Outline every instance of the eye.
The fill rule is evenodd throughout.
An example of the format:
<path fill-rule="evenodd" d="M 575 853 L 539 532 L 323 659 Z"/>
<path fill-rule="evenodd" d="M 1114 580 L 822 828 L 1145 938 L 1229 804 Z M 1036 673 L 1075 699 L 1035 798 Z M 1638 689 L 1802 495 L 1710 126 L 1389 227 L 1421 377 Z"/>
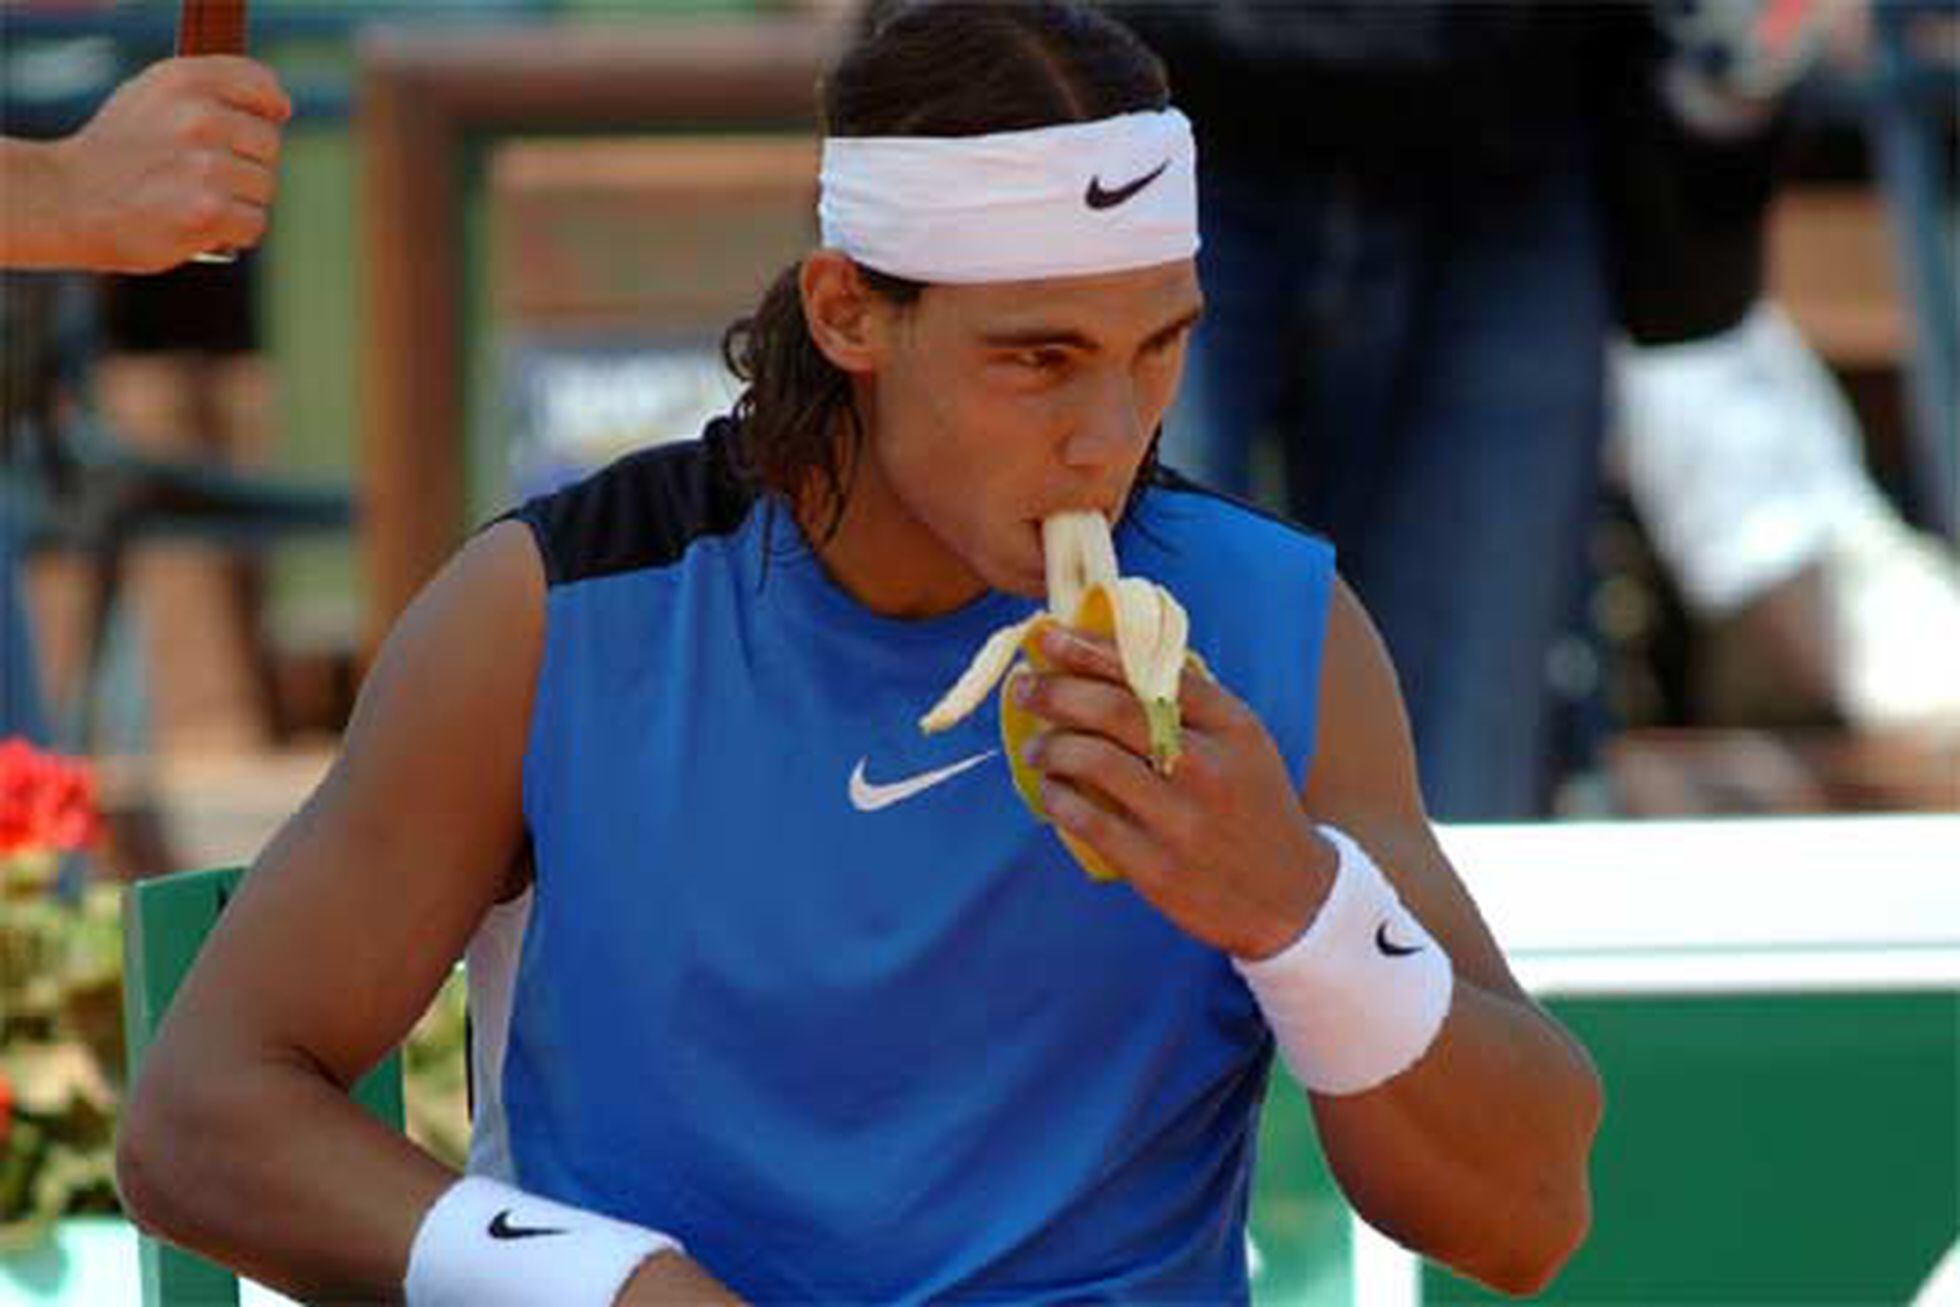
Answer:
<path fill-rule="evenodd" d="M 1188 329 L 1184 329 L 1146 343 L 1143 349 L 1140 361 L 1147 366 L 1160 366 L 1173 360 L 1176 356 L 1178 348 L 1184 344 L 1189 334 Z"/>
<path fill-rule="evenodd" d="M 1052 347 L 1033 347 L 1012 352 L 1009 359 L 1015 366 L 1038 372 L 1057 372 L 1068 363 L 1068 356 L 1065 351 Z"/>

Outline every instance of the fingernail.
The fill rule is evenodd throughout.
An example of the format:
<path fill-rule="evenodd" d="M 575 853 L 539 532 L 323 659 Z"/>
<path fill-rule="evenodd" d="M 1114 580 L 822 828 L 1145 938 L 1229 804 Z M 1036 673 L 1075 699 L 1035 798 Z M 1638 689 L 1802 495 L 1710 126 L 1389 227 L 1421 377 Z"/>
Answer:
<path fill-rule="evenodd" d="M 1032 702 L 1035 690 L 1035 677 L 1031 675 L 1022 675 L 1014 678 L 1010 684 L 1009 689 L 1014 703 L 1024 707 Z"/>
<path fill-rule="evenodd" d="M 1044 751 L 1044 736 L 1036 735 L 1023 746 L 1022 753 L 1022 760 L 1026 766 L 1038 769 L 1040 764 L 1040 756 Z"/>
<path fill-rule="evenodd" d="M 1044 652 L 1054 657 L 1066 656 L 1076 645 L 1075 639 L 1065 630 L 1056 626 L 1049 626 L 1042 634 Z"/>

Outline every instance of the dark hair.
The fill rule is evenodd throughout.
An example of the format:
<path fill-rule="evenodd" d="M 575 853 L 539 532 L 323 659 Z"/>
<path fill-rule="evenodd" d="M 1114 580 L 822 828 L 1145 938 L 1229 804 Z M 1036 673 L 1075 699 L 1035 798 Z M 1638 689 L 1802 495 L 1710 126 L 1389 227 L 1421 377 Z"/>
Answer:
<path fill-rule="evenodd" d="M 820 92 L 820 126 L 825 135 L 960 137 L 1086 121 L 1166 106 L 1170 95 L 1162 63 L 1132 33 L 1095 9 L 1062 0 L 904 0 L 871 5 L 861 36 L 824 79 Z M 799 264 L 780 272 L 753 313 L 733 323 L 722 340 L 723 359 L 745 386 L 735 404 L 738 465 L 755 483 L 792 501 L 817 477 L 827 500 L 826 538 L 838 529 L 864 433 L 847 377 L 816 348 L 805 321 L 799 289 Z M 898 305 L 913 304 L 926 286 L 861 267 L 868 288 Z"/>

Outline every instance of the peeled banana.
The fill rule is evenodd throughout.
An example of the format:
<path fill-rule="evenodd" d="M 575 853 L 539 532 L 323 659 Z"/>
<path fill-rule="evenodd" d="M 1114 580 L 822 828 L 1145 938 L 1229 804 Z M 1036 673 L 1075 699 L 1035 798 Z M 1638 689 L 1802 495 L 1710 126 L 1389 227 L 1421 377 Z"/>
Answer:
<path fill-rule="evenodd" d="M 1167 589 L 1143 577 L 1120 577 L 1107 520 L 1097 511 L 1059 513 L 1044 520 L 1042 530 L 1049 609 L 993 633 L 947 693 L 919 722 L 926 734 L 946 730 L 979 708 L 997 684 L 1048 669 L 1039 647 L 1040 632 L 1052 623 L 1115 641 L 1126 683 L 1144 707 L 1153 766 L 1168 776 L 1182 750 L 1178 685 L 1187 662 L 1203 671 L 1203 662 L 1188 650 L 1189 616 Z M 1050 820 L 1040 801 L 1038 776 L 1022 759 L 1023 750 L 1042 724 L 1003 691 L 999 705 L 1000 730 L 1015 788 L 1025 805 L 1042 822 Z M 1092 879 L 1107 882 L 1121 877 L 1087 846 L 1058 830 L 1059 837 Z"/>

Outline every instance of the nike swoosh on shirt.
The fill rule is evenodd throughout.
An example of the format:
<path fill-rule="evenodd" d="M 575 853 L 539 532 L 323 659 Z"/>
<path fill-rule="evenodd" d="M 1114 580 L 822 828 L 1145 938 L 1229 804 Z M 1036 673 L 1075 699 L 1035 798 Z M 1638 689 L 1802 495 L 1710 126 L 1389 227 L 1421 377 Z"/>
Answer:
<path fill-rule="evenodd" d="M 861 756 L 849 777 L 848 792 L 852 806 L 862 812 L 873 812 L 907 800 L 941 783 L 990 759 L 998 753 L 998 749 L 991 749 L 940 768 L 888 783 L 874 783 L 865 774 L 867 759 Z"/>

